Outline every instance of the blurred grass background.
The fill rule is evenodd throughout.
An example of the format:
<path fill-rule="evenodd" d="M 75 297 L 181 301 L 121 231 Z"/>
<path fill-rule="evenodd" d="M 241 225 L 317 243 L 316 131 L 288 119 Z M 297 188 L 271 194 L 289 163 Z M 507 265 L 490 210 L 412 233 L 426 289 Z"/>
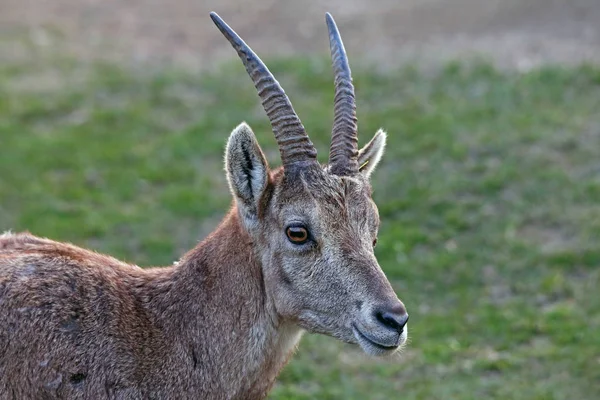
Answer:
<path fill-rule="evenodd" d="M 600 399 L 600 245 L 600 67 L 541 67 L 525 73 L 500 71 L 487 64 L 448 63 L 439 68 L 426 70 L 408 66 L 385 72 L 354 71 L 358 102 L 360 141 L 364 144 L 380 126 L 389 132 L 388 150 L 372 181 L 382 220 L 377 258 L 411 313 L 410 345 L 399 358 L 379 360 L 366 357 L 359 350 L 326 337 L 307 335 L 270 396 L 274 399 Z M 61 59 L 43 65 L 7 63 L 0 66 L 0 230 L 22 230 L 106 252 L 143 266 L 170 264 L 215 227 L 231 202 L 222 170 L 222 155 L 228 133 L 243 119 L 251 124 L 272 165 L 280 165 L 270 127 L 248 77 L 238 62 L 226 63 L 218 71 L 195 74 L 170 67 L 135 69 L 103 63 L 81 66 L 78 62 Z M 329 60 L 294 58 L 273 60 L 269 64 L 291 98 L 324 162 L 329 144 L 333 95 Z"/>

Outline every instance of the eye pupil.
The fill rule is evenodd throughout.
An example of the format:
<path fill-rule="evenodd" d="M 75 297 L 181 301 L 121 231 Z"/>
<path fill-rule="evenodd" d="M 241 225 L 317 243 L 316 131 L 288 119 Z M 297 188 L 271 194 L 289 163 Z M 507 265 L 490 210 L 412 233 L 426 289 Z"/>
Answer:
<path fill-rule="evenodd" d="M 308 238 L 308 231 L 303 227 L 296 226 L 294 227 L 289 227 L 286 229 L 286 233 L 290 241 L 296 244 L 300 244 L 305 242 Z"/>
<path fill-rule="evenodd" d="M 303 238 L 305 234 L 301 231 L 293 229 L 290 229 L 290 236 L 294 237 L 295 238 Z"/>

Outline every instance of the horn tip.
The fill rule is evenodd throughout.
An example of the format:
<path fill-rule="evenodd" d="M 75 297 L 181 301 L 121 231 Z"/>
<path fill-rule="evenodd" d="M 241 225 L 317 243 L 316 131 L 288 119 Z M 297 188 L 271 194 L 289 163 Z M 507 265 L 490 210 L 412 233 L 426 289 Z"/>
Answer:
<path fill-rule="evenodd" d="M 332 15 L 328 12 L 326 14 L 326 24 L 328 28 L 330 35 L 334 35 L 339 36 L 339 31 L 336 23 Z"/>
<path fill-rule="evenodd" d="M 225 22 L 216 12 L 212 11 L 209 13 L 210 17 L 216 26 L 224 33 L 223 30 L 223 28 L 229 28 L 227 24 Z"/>
<path fill-rule="evenodd" d="M 216 26 L 235 48 L 241 44 L 237 43 L 241 40 L 237 35 L 227 24 L 217 13 L 213 11 L 209 14 L 212 20 Z"/>
<path fill-rule="evenodd" d="M 329 25 L 334 25 L 335 27 L 335 22 L 331 13 L 327 12 L 326 13 L 326 23 Z"/>

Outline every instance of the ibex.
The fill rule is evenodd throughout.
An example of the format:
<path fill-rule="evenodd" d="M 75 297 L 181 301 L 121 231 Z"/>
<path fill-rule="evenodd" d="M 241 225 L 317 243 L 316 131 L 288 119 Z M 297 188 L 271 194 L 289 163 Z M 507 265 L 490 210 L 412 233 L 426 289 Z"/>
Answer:
<path fill-rule="evenodd" d="M 305 331 L 328 335 L 359 346 L 371 356 L 392 355 L 406 340 L 408 314 L 377 263 L 374 252 L 379 222 L 378 211 L 372 199 L 369 177 L 382 156 L 387 136 L 380 130 L 362 150 L 358 150 L 354 91 L 347 57 L 333 17 L 326 14 L 335 79 L 334 119 L 328 165 L 319 165 L 316 151 L 283 89 L 261 60 L 216 13 L 210 16 L 237 52 L 254 83 L 272 127 L 280 151 L 282 166 L 271 171 L 251 129 L 244 122 L 232 131 L 226 147 L 225 171 L 234 200 L 232 207 L 215 231 L 171 267 L 143 269 L 82 248 L 23 233 L 0 235 L 0 399 L 257 399 L 265 397 Z"/>

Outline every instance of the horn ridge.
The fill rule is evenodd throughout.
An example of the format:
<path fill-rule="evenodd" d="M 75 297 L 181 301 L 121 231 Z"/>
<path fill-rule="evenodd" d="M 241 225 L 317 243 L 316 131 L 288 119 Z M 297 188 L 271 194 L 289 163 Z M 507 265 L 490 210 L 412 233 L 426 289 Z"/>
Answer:
<path fill-rule="evenodd" d="M 338 29 L 333 18 L 330 13 L 326 13 L 326 22 L 328 27 L 335 89 L 334 102 L 334 120 L 332 130 L 332 138 L 330 148 L 329 163 L 331 172 L 338 175 L 352 175 L 358 172 L 358 145 L 355 94 L 350 68 L 345 49 Z"/>
<path fill-rule="evenodd" d="M 262 61 L 252 50 L 215 12 L 211 12 L 210 17 L 221 32 L 228 40 L 239 56 L 254 84 L 270 122 L 279 147 L 282 161 L 284 167 L 295 164 L 316 163 L 317 157 L 317 152 L 285 92 L 273 75 Z"/>

